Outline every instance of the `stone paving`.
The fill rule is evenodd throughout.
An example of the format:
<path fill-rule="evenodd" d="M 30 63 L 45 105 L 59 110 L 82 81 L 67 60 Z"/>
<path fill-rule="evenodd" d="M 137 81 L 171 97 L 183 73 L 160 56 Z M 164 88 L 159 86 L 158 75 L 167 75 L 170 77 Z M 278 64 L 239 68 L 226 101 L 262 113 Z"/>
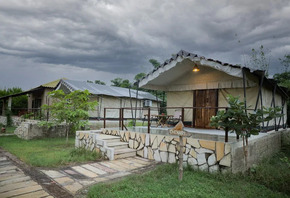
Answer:
<path fill-rule="evenodd" d="M 74 194 L 79 190 L 87 186 L 97 183 L 115 179 L 129 175 L 136 171 L 140 171 L 155 165 L 157 163 L 154 161 L 138 157 L 132 157 L 130 158 L 121 159 L 110 161 L 105 161 L 87 164 L 69 167 L 64 168 L 60 170 L 40 170 L 45 174 L 71 193 Z"/>
<path fill-rule="evenodd" d="M 6 156 L 0 155 L 0 197 L 3 198 L 13 197 L 18 198 L 37 198 L 44 197 L 48 198 L 53 197 L 48 194 L 39 184 L 32 180 L 30 176 L 25 175 L 23 171 L 12 163 L 12 161 L 8 158 Z"/>

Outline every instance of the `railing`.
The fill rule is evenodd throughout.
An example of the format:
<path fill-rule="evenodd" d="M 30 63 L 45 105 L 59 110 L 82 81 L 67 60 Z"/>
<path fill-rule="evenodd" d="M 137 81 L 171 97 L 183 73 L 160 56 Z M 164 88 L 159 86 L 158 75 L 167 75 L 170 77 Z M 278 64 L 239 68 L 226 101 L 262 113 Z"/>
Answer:
<path fill-rule="evenodd" d="M 49 112 L 49 111 L 41 109 L 41 108 L 13 108 L 11 109 L 12 115 L 22 117 L 24 119 L 44 120 L 48 120 L 50 115 Z"/>
<path fill-rule="evenodd" d="M 121 130 L 125 130 L 123 129 L 127 127 L 124 124 L 124 120 L 131 119 L 136 121 L 141 119 L 144 121 L 145 117 L 147 120 L 147 133 L 150 133 L 152 121 L 152 116 L 157 116 L 152 114 L 152 110 L 159 112 L 164 111 L 162 112 L 167 112 L 171 110 L 177 110 L 177 109 L 181 111 L 181 116 L 180 120 L 188 127 L 195 127 L 196 117 L 196 113 L 201 110 L 203 115 L 206 111 L 212 110 L 216 110 L 213 114 L 215 116 L 218 110 L 223 110 L 228 111 L 229 107 L 160 107 L 138 108 L 132 108 L 128 107 L 126 108 L 104 108 L 104 116 L 103 120 L 104 124 L 104 128 L 106 128 L 106 121 L 108 120 L 107 115 L 107 111 L 110 110 L 114 110 L 119 111 L 119 116 L 118 120 L 119 122 L 119 126 Z M 124 117 L 124 112 L 125 110 L 130 111 L 143 111 L 143 116 L 138 118 L 133 116 L 131 117 Z M 192 111 L 192 115 L 190 117 L 192 116 L 191 124 L 189 126 L 185 121 L 185 111 L 189 111 L 190 110 Z M 280 122 L 280 120 L 278 126 L 276 121 L 275 124 L 274 128 L 277 132 L 278 128 L 285 127 L 284 121 L 281 127 Z M 229 136 L 229 131 L 226 127 L 225 132 L 225 142 L 228 142 Z M 263 131 L 267 131 L 272 130 L 272 128 L 261 127 Z M 254 109 L 247 109 L 248 113 L 250 111 L 254 111 Z M 239 139 L 239 136 L 237 134 L 236 139 Z M 267 127 L 268 127 L 269 122 L 268 124 L 267 122 Z M 145 111 L 146 113 L 145 115 L 144 113 Z M 209 124 L 209 120 L 207 120 L 208 122 Z M 280 119 L 281 121 L 281 116 Z"/>

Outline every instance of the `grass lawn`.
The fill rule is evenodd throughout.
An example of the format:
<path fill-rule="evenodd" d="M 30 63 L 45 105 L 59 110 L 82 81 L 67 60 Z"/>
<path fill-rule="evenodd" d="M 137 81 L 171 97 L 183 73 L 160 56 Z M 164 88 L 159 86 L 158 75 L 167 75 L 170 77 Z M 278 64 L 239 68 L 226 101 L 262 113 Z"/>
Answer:
<path fill-rule="evenodd" d="M 99 197 L 105 198 L 110 197 L 122 197 L 127 198 L 144 197 L 197 197 L 222 198 L 227 197 L 231 198 L 236 197 L 273 197 L 277 198 L 290 197 L 290 169 L 289 162 L 290 154 L 280 153 L 271 159 L 263 162 L 248 174 L 243 175 L 235 174 L 237 175 L 229 174 L 224 175 L 220 174 L 213 174 L 185 169 L 183 182 L 179 182 L 178 177 L 178 170 L 176 165 L 171 165 L 167 164 L 159 167 L 157 169 L 145 174 L 133 175 L 122 180 L 112 183 L 97 184 L 89 189 L 88 198 Z"/>
<path fill-rule="evenodd" d="M 14 132 L 17 127 L 13 126 L 9 127 L 6 127 L 6 133 L 14 133 Z"/>
<path fill-rule="evenodd" d="M 77 163 L 75 162 L 93 161 L 102 157 L 99 153 L 87 151 L 83 149 L 75 149 L 74 146 L 75 137 L 70 137 L 67 145 L 64 138 L 50 138 L 31 140 L 24 140 L 19 138 L 15 136 L 8 136 L 6 137 L 0 137 L 0 147 L 6 150 L 15 155 L 20 159 L 26 163 L 33 166 L 40 167 L 54 167 L 67 165 Z"/>

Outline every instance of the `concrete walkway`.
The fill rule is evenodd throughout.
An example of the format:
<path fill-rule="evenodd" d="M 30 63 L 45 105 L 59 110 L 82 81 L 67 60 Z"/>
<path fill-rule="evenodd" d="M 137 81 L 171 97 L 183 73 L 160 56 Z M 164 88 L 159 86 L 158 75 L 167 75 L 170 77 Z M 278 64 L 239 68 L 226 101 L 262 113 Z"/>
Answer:
<path fill-rule="evenodd" d="M 94 163 L 85 164 L 77 166 L 67 167 L 60 170 L 40 170 L 45 174 L 52 179 L 57 183 L 74 195 L 79 190 L 90 185 L 97 183 L 115 179 L 129 175 L 137 171 L 137 172 L 142 171 L 156 165 L 157 162 L 138 157 L 130 157 L 132 158 L 119 159 L 111 161 L 105 161 Z"/>
<path fill-rule="evenodd" d="M 22 198 L 37 198 L 44 197 L 48 198 L 53 197 L 48 194 L 39 184 L 32 180 L 30 176 L 25 175 L 23 171 L 19 168 L 13 164 L 13 163 L 10 159 L 3 155 L 0 155 L 0 197 L 3 198 L 9 197 Z"/>

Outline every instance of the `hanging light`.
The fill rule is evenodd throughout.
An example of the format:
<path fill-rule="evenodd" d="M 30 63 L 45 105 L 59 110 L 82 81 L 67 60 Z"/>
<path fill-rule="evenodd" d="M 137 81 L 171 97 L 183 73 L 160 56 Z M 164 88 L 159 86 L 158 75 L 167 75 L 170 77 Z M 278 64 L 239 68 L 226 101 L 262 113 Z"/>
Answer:
<path fill-rule="evenodd" d="M 192 71 L 195 72 L 196 72 L 200 71 L 199 67 L 195 64 Z"/>

